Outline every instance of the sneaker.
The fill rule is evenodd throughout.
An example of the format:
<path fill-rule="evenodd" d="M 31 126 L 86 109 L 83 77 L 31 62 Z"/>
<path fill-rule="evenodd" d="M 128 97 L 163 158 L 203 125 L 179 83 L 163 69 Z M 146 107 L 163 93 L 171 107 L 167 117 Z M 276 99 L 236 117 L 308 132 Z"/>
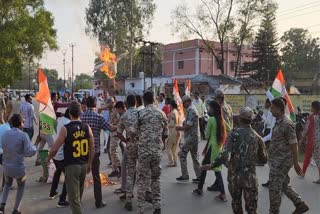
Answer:
<path fill-rule="evenodd" d="M 201 181 L 197 178 L 196 179 L 192 179 L 192 182 L 197 184 Z"/>
<path fill-rule="evenodd" d="M 55 194 L 50 194 L 49 196 L 49 200 L 52 200 L 59 196 L 58 192 L 53 193 Z"/>
<path fill-rule="evenodd" d="M 262 186 L 268 188 L 269 186 L 269 181 L 267 182 L 263 184 L 262 185 Z"/>
<path fill-rule="evenodd" d="M 22 214 L 22 212 L 17 210 L 15 210 L 11 213 L 14 214 Z"/>
<path fill-rule="evenodd" d="M 68 207 L 69 206 L 69 202 L 67 201 L 59 201 L 57 205 L 57 207 L 61 208 L 64 207 Z"/>
<path fill-rule="evenodd" d="M 0 214 L 4 214 L 5 208 L 5 204 L 1 204 L 0 207 Z"/>
<path fill-rule="evenodd" d="M 295 212 L 294 210 L 293 214 L 302 214 L 308 211 L 309 209 L 309 207 L 303 202 L 297 207 L 296 206 Z"/>
<path fill-rule="evenodd" d="M 153 213 L 154 214 L 161 214 L 161 209 L 155 209 Z"/>
<path fill-rule="evenodd" d="M 133 209 L 132 202 L 126 202 L 124 208 L 128 211 L 132 211 Z"/>
<path fill-rule="evenodd" d="M 96 208 L 98 209 L 102 208 L 106 206 L 106 203 L 104 202 L 99 203 L 101 204 L 96 204 Z"/>
<path fill-rule="evenodd" d="M 220 190 L 217 186 L 213 185 L 206 188 L 208 189 L 206 190 L 211 191 L 220 191 Z"/>
<path fill-rule="evenodd" d="M 198 189 L 193 190 L 193 194 L 200 196 L 204 195 L 203 194 L 203 191 L 197 188 Z"/>
<path fill-rule="evenodd" d="M 186 177 L 181 176 L 177 178 L 176 177 L 176 181 L 181 182 L 189 182 L 189 177 L 188 176 Z"/>
<path fill-rule="evenodd" d="M 117 171 L 113 171 L 107 176 L 110 178 L 114 177 L 118 177 L 120 173 Z"/>

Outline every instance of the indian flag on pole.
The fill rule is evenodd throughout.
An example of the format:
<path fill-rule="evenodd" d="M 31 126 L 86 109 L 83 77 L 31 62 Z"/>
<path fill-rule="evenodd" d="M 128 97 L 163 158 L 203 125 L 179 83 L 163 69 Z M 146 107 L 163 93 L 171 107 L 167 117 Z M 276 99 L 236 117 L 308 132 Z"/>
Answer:
<path fill-rule="evenodd" d="M 189 96 L 191 95 L 191 82 L 192 81 L 188 80 L 186 82 L 185 94 Z"/>
<path fill-rule="evenodd" d="M 39 112 L 40 120 L 39 118 L 40 124 L 40 131 L 44 132 L 46 134 L 53 135 L 54 133 L 56 121 L 56 115 L 51 101 L 51 97 L 49 88 L 47 78 L 41 69 L 39 67 L 38 72 L 39 87 L 39 91 L 36 95 L 35 98 L 40 104 L 39 108 Z"/>
<path fill-rule="evenodd" d="M 180 96 L 178 84 L 178 81 L 175 79 L 174 79 L 173 94 L 175 102 L 176 102 L 179 109 L 180 117 L 180 121 L 183 121 L 185 116 L 184 114 L 184 110 L 182 100 Z"/>
<path fill-rule="evenodd" d="M 271 94 L 273 98 L 284 97 L 287 101 L 286 114 L 289 115 L 292 121 L 295 121 L 295 115 L 294 108 L 292 104 L 291 100 L 288 93 L 287 92 L 285 84 L 285 81 L 282 70 L 280 69 L 273 83 L 271 91 Z"/>

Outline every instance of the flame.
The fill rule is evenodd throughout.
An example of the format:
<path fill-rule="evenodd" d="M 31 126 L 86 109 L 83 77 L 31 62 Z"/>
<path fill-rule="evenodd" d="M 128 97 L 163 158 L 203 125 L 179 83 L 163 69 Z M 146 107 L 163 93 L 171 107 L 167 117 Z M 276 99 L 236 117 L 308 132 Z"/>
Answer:
<path fill-rule="evenodd" d="M 117 182 L 112 181 L 109 179 L 108 178 L 107 174 L 103 173 L 100 173 L 101 184 L 104 186 L 118 185 L 117 184 Z M 93 184 L 93 180 L 92 178 L 88 180 L 86 180 L 85 185 L 87 187 L 88 187 Z"/>
<path fill-rule="evenodd" d="M 118 60 L 115 54 L 111 52 L 110 48 L 107 46 L 102 46 L 101 48 L 101 52 L 99 55 L 100 60 L 104 62 L 101 68 L 100 67 L 100 71 L 105 73 L 110 79 L 115 78 L 117 71 L 117 64 Z"/>

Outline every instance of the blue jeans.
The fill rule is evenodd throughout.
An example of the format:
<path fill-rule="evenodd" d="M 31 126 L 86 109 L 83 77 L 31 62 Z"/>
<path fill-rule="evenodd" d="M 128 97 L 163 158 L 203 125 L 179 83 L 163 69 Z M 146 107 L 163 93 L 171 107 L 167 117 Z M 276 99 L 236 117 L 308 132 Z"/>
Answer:
<path fill-rule="evenodd" d="M 28 137 L 29 135 L 30 140 L 32 140 L 34 133 L 34 128 L 32 127 L 30 128 L 23 128 L 23 132 L 27 133 Z"/>

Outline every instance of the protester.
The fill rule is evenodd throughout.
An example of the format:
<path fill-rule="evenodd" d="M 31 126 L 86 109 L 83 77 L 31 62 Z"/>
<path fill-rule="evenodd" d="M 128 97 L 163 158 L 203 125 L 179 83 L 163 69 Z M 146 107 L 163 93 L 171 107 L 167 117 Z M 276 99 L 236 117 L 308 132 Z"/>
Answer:
<path fill-rule="evenodd" d="M 222 115 L 222 111 L 221 107 L 219 103 L 215 101 L 211 101 L 209 104 L 209 111 L 210 119 L 209 117 L 206 133 L 207 144 L 204 151 L 205 153 L 205 157 L 203 160 L 202 165 L 210 164 L 214 160 L 216 159 L 221 151 L 226 139 L 226 132 L 225 123 Z M 216 196 L 216 200 L 227 201 L 225 193 L 224 185 L 221 171 L 223 167 L 219 166 L 214 168 L 215 174 L 217 181 L 218 191 L 220 191 L 220 195 Z M 201 173 L 200 180 L 197 188 L 192 192 L 198 195 L 203 195 L 203 186 L 206 178 L 207 170 L 202 170 Z"/>
<path fill-rule="evenodd" d="M 173 100 L 171 100 L 170 103 L 170 107 L 171 111 L 168 118 L 169 120 L 169 136 L 167 142 L 167 153 L 169 162 L 168 165 L 169 167 L 173 167 L 177 166 L 177 158 L 178 160 L 177 153 L 177 149 L 180 141 L 181 135 L 181 133 L 180 132 L 176 130 L 176 126 L 179 126 L 180 124 L 180 116 L 176 102 Z"/>
<path fill-rule="evenodd" d="M 64 160 L 63 144 L 58 150 L 56 155 L 53 157 L 53 161 L 55 165 L 56 169 L 55 173 L 54 174 L 51 186 L 49 197 L 49 199 L 53 199 L 57 197 L 58 195 L 57 188 L 60 180 L 61 172 L 65 173 Z M 69 109 L 68 108 L 65 112 L 64 117 L 63 117 L 58 120 L 56 140 L 59 135 L 61 128 L 70 123 Z M 65 182 L 64 182 L 61 195 L 60 195 L 57 207 L 64 207 L 69 206 L 69 202 L 67 201 L 66 200 L 67 192 Z"/>
<path fill-rule="evenodd" d="M 314 101 L 311 105 L 311 109 L 312 115 L 310 115 L 303 131 L 301 140 L 301 144 L 306 144 L 304 164 L 303 165 L 303 174 L 305 174 L 310 163 L 311 159 L 312 156 L 314 160 L 318 169 L 319 176 L 318 180 L 317 180 L 312 183 L 319 184 L 320 184 L 320 102 L 318 101 Z"/>
<path fill-rule="evenodd" d="M 138 188 L 137 192 L 138 196 L 138 207 L 137 214 L 144 214 L 144 204 L 146 191 L 148 184 L 148 175 L 151 170 L 151 187 L 153 199 L 154 214 L 161 214 L 161 191 L 160 187 L 161 165 L 160 167 L 161 159 L 161 154 L 163 145 L 162 142 L 168 136 L 167 119 L 164 113 L 153 105 L 154 101 L 154 96 L 152 92 L 145 92 L 143 96 L 143 100 L 146 107 L 143 110 L 139 111 L 138 118 L 138 124 L 136 124 L 137 129 L 137 133 L 139 133 L 138 154 L 137 173 L 137 184 Z"/>
<path fill-rule="evenodd" d="M 4 124 L 5 122 L 6 106 L 5 100 L 3 94 L 3 92 L 0 92 L 0 124 Z"/>
<path fill-rule="evenodd" d="M 4 118 L 5 122 L 8 122 L 11 116 L 13 108 L 12 98 L 11 95 L 7 95 L 9 96 L 6 96 L 5 100 L 6 106 L 6 110 Z"/>
<path fill-rule="evenodd" d="M 226 144 L 223 150 L 219 155 L 212 163 L 211 165 L 206 165 L 201 169 L 205 170 L 214 168 L 222 165 L 228 163 L 228 188 L 232 198 L 232 209 L 235 214 L 243 213 L 242 202 L 242 193 L 245 201 L 245 206 L 247 213 L 257 213 L 258 191 L 258 186 L 256 172 L 256 164 L 258 159 L 261 162 L 266 162 L 267 158 L 265 147 L 260 136 L 254 131 L 250 125 L 253 115 L 253 111 L 248 107 L 242 107 L 239 112 L 239 127 L 231 132 L 229 136 Z"/>
<path fill-rule="evenodd" d="M 34 155 L 37 149 L 31 144 L 30 139 L 26 133 L 22 132 L 24 125 L 24 120 L 20 114 L 14 114 L 11 119 L 12 129 L 5 132 L 2 137 L 3 161 L 3 166 L 5 178 L 5 184 L 2 195 L 0 209 L 0 213 L 4 213 L 6 204 L 10 189 L 14 179 L 16 179 L 18 187 L 15 202 L 13 209 L 13 214 L 18 214 L 23 213 L 19 210 L 24 191 L 26 179 L 26 169 L 24 163 L 24 157 L 30 157 Z"/>
<path fill-rule="evenodd" d="M 168 97 L 166 98 L 165 99 L 165 105 L 162 110 L 165 114 L 167 117 L 168 119 L 170 112 L 170 103 L 171 99 Z"/>
<path fill-rule="evenodd" d="M 183 126 L 176 126 L 176 131 L 184 131 L 184 143 L 179 153 L 180 162 L 182 175 L 175 180 L 180 181 L 189 181 L 189 176 L 187 166 L 187 156 L 190 151 L 192 159 L 195 173 L 196 177 L 192 182 L 199 182 L 200 174 L 201 174 L 200 169 L 198 149 L 198 145 L 200 141 L 199 120 L 196 108 L 192 104 L 190 96 L 186 95 L 182 97 L 183 106 L 187 111 L 185 122 L 183 122 Z"/>
<path fill-rule="evenodd" d="M 0 163 L 3 167 L 3 156 L 2 141 L 2 137 L 5 132 L 11 129 L 10 124 L 8 123 L 4 123 L 6 124 L 1 124 L 0 127 Z M 2 182 L 1 188 L 0 188 L 2 192 L 5 182 L 5 178 L 4 174 L 2 175 L 0 175 L 1 176 L 3 177 Z"/>
<path fill-rule="evenodd" d="M 270 208 L 270 214 L 278 214 L 280 208 L 281 202 L 282 192 L 293 202 L 296 208 L 294 212 L 299 214 L 307 212 L 309 209 L 307 205 L 303 202 L 301 198 L 289 184 L 290 182 L 290 178 L 288 174 L 293 165 L 295 170 L 298 175 L 302 176 L 303 172 L 298 162 L 298 149 L 295 128 L 294 124 L 285 114 L 285 103 L 281 98 L 277 98 L 272 101 L 271 109 L 272 115 L 276 118 L 276 122 L 272 134 L 269 151 L 269 162 L 270 170 L 269 179 L 270 183 L 269 186 Z"/>
<path fill-rule="evenodd" d="M 60 103 L 59 100 L 59 94 L 57 93 L 51 93 L 51 99 L 53 106 L 54 110 L 58 117 L 62 116 L 62 114 L 58 112 L 59 107 L 60 108 L 64 108 L 68 107 L 69 103 Z"/>
<path fill-rule="evenodd" d="M 160 93 L 158 101 L 159 101 L 158 104 L 158 109 L 162 111 L 164 106 L 165 106 L 165 94 L 164 93 Z"/>
<path fill-rule="evenodd" d="M 199 118 L 199 122 L 201 137 L 204 141 L 205 139 L 205 107 L 203 101 L 201 100 L 199 96 L 199 92 L 195 92 L 194 97 L 194 101 L 193 99 L 192 103 L 195 107 L 197 110 L 197 111 Z"/>
<path fill-rule="evenodd" d="M 87 107 L 87 99 L 85 98 L 83 98 L 81 102 L 81 109 L 82 113 L 86 112 L 88 108 Z"/>
<path fill-rule="evenodd" d="M 56 141 L 51 150 L 47 158 L 47 163 L 56 155 L 59 149 L 63 146 L 65 170 L 66 178 L 66 186 L 71 209 L 73 214 L 82 214 L 82 209 L 81 200 L 84 188 L 84 183 L 87 172 L 88 174 L 91 170 L 93 165 L 94 151 L 94 139 L 92 131 L 90 127 L 85 123 L 80 121 L 81 109 L 81 105 L 77 102 L 72 102 L 69 107 L 69 110 L 71 121 L 69 124 L 65 125 L 60 129 L 59 134 Z"/>
<path fill-rule="evenodd" d="M 95 98 L 91 97 L 87 97 L 87 104 L 88 110 L 81 115 L 81 121 L 89 125 L 92 130 L 92 131 L 94 138 L 94 155 L 92 165 L 92 174 L 93 178 L 94 190 L 95 204 L 96 208 L 101 208 L 106 206 L 106 205 L 102 200 L 101 184 L 100 173 L 100 136 L 101 130 L 107 130 L 114 131 L 117 129 L 116 128 L 109 125 L 109 124 L 101 115 L 94 111 L 95 106 L 96 108 L 96 103 Z M 71 108 L 70 110 L 70 115 L 71 113 Z"/>
<path fill-rule="evenodd" d="M 32 103 L 32 98 L 30 94 L 26 94 L 25 97 L 25 102 L 22 102 L 20 105 L 20 109 L 19 111 L 20 113 L 23 117 L 25 121 L 24 120 L 24 125 L 23 132 L 27 133 L 28 137 L 29 135 L 30 140 L 32 140 L 34 133 L 34 128 L 33 123 L 34 121 L 37 126 L 37 124 L 35 116 L 34 107 Z"/>
<path fill-rule="evenodd" d="M 143 104 L 142 99 L 140 95 L 136 95 L 136 99 L 137 105 L 136 103 L 137 109 L 139 111 L 145 108 Z"/>

